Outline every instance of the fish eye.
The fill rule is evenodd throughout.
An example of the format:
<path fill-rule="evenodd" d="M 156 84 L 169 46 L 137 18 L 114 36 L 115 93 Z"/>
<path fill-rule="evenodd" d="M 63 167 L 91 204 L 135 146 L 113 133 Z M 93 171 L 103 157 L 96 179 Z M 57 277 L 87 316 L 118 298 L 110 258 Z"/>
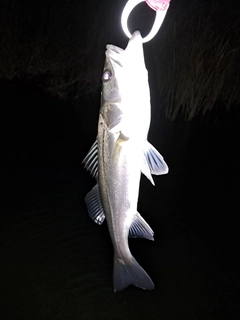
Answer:
<path fill-rule="evenodd" d="M 105 82 L 109 81 L 111 79 L 112 75 L 110 71 L 109 70 L 105 70 L 103 73 L 102 77 L 102 81 Z"/>

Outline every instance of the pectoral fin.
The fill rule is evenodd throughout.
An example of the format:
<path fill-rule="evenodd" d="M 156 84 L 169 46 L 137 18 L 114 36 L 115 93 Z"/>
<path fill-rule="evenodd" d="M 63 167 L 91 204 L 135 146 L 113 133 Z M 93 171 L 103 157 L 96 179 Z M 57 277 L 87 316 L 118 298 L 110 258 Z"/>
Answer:
<path fill-rule="evenodd" d="M 146 157 L 145 154 L 144 154 L 142 158 L 142 166 L 141 170 L 144 175 L 149 179 L 151 183 L 155 186 L 155 184 L 151 175 L 151 173 L 149 165 Z"/>
<path fill-rule="evenodd" d="M 144 156 L 148 165 L 151 174 L 160 175 L 169 173 L 168 172 L 168 167 L 160 153 L 147 141 L 146 141 L 144 145 Z"/>
<path fill-rule="evenodd" d="M 130 238 L 134 238 L 138 237 L 139 238 L 143 238 L 148 239 L 153 241 L 154 239 L 154 233 L 150 226 L 147 223 L 138 212 L 134 221 L 133 221 L 129 230 L 129 236 Z"/>
<path fill-rule="evenodd" d="M 86 195 L 85 200 L 90 218 L 96 223 L 100 225 L 102 224 L 105 218 L 105 216 L 104 209 L 103 209 L 100 197 L 99 188 L 97 183 L 90 192 Z"/>

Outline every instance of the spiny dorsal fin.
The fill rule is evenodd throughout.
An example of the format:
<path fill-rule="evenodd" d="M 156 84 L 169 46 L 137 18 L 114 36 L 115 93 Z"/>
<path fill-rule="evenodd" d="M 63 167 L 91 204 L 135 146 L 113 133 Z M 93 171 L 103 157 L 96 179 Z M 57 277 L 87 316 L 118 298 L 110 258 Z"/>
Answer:
<path fill-rule="evenodd" d="M 88 153 L 84 159 L 83 159 L 82 163 L 85 163 L 84 168 L 91 172 L 92 176 L 96 178 L 97 180 L 98 174 L 98 141 L 96 138 L 96 140 L 90 149 Z"/>

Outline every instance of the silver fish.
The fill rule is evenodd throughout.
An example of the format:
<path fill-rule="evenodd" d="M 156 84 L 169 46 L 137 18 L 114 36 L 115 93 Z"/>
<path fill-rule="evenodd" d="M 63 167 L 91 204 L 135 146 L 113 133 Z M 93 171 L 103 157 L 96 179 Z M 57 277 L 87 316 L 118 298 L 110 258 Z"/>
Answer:
<path fill-rule="evenodd" d="M 150 95 L 148 80 L 148 73 L 145 66 L 141 33 L 135 30 L 125 50 L 113 45 L 107 45 L 105 64 L 102 79 L 103 84 L 102 88 L 101 103 L 98 126 L 98 134 L 97 139 L 83 161 L 86 167 L 97 180 L 97 184 L 87 195 L 85 199 L 90 217 L 98 224 L 102 224 L 106 216 L 106 219 L 114 250 L 114 268 L 113 273 L 114 291 L 120 291 L 132 284 L 143 289 L 150 290 L 154 289 L 154 283 L 148 275 L 131 254 L 128 244 L 128 237 L 138 237 L 153 240 L 154 232 L 137 211 L 137 206 L 141 171 L 154 184 L 151 174 L 166 174 L 169 170 L 163 158 L 159 153 L 147 140 L 151 114 Z"/>

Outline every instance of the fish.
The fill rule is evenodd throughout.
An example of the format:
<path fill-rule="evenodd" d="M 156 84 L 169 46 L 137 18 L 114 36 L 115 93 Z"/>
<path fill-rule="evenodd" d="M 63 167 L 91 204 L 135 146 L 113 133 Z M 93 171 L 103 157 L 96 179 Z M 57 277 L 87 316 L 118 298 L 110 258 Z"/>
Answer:
<path fill-rule="evenodd" d="M 101 104 L 99 114 L 97 138 L 83 161 L 85 167 L 98 182 L 86 196 L 85 200 L 89 215 L 94 222 L 101 225 L 106 219 L 114 251 L 113 282 L 114 292 L 119 292 L 131 285 L 147 290 L 154 290 L 154 284 L 151 278 L 135 259 L 131 253 L 128 242 L 129 237 L 138 238 L 145 238 L 149 240 L 154 240 L 154 232 L 137 210 L 141 172 L 154 184 L 151 174 L 158 175 L 168 173 L 168 167 L 162 156 L 147 140 L 151 117 L 150 88 L 149 90 L 148 73 L 145 64 L 142 37 L 140 31 L 135 31 L 129 40 L 125 50 L 109 43 L 106 47 L 105 61 L 102 78 Z"/>

